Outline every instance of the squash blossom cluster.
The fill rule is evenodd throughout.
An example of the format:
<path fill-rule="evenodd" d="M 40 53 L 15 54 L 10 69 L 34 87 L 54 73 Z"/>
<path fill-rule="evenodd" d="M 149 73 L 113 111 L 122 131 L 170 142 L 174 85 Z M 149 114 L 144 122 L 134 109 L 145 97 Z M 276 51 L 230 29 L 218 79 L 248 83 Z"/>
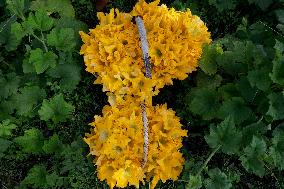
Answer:
<path fill-rule="evenodd" d="M 173 83 L 173 79 L 183 80 L 192 72 L 196 70 L 202 51 L 202 44 L 211 42 L 210 35 L 205 24 L 196 16 L 191 14 L 190 10 L 183 12 L 178 12 L 163 5 L 159 6 L 159 0 L 148 4 L 144 0 L 140 0 L 130 13 L 122 13 L 117 10 L 112 9 L 109 14 L 98 13 L 100 24 L 94 29 L 90 29 L 89 33 L 80 32 L 83 43 L 80 53 L 84 55 L 84 60 L 87 71 L 97 76 L 94 84 L 103 84 L 103 91 L 107 93 L 109 104 L 104 107 L 102 116 L 95 116 L 92 126 L 91 133 L 87 134 L 84 140 L 89 145 L 90 153 L 94 156 L 99 180 L 106 180 L 110 187 L 125 187 L 130 184 L 139 187 L 139 182 L 151 181 L 151 188 L 155 187 L 159 180 L 165 181 L 169 179 L 176 180 L 181 172 L 184 160 L 179 150 L 182 146 L 182 137 L 187 136 L 187 132 L 182 130 L 179 118 L 175 116 L 175 112 L 164 105 L 152 106 L 152 97 L 158 94 L 160 89 Z M 152 66 L 152 78 L 146 78 L 138 30 L 136 24 L 132 22 L 134 16 L 139 16 L 143 19 L 147 34 L 147 38 L 149 45 L 149 55 Z M 149 137 L 149 148 L 147 165 L 142 169 L 141 164 L 143 156 L 143 129 L 142 114 L 140 106 L 142 102 L 146 104 L 146 109 L 148 117 Z"/>

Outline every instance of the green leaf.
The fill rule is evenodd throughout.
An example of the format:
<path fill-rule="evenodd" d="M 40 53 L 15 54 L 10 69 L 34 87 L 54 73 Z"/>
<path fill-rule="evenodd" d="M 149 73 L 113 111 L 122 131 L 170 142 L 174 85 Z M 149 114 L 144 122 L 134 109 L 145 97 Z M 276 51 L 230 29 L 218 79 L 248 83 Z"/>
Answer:
<path fill-rule="evenodd" d="M 264 68 L 249 71 L 248 74 L 248 79 L 252 87 L 256 86 L 259 89 L 263 91 L 265 91 L 269 89 L 272 82 L 269 76 L 270 69 L 268 68 L 262 67 Z"/>
<path fill-rule="evenodd" d="M 60 89 L 64 91 L 71 91 L 75 89 L 81 78 L 80 72 L 81 70 L 80 66 L 74 63 L 70 63 L 66 64 L 60 64 L 55 67 L 56 68 L 48 69 L 50 70 L 46 73 L 51 77 L 54 78 L 59 78 L 60 80 Z"/>
<path fill-rule="evenodd" d="M 240 90 L 241 95 L 246 101 L 250 103 L 254 101 L 255 97 L 258 92 L 258 90 L 257 89 L 252 87 L 249 82 L 247 77 L 242 77 L 236 82 L 237 86 L 239 92 Z"/>
<path fill-rule="evenodd" d="M 54 134 L 53 136 L 49 138 L 49 140 L 44 141 L 43 150 L 46 153 L 51 154 L 53 153 L 58 154 L 62 152 L 63 145 L 58 136 L 59 135 Z"/>
<path fill-rule="evenodd" d="M 203 49 L 202 57 L 200 60 L 199 66 L 203 72 L 209 75 L 212 75 L 216 73 L 217 72 L 217 68 L 216 57 L 221 55 L 223 52 L 223 50 L 220 44 L 216 43 L 218 44 L 210 45 L 206 45 Z"/>
<path fill-rule="evenodd" d="M 270 104 L 267 114 L 268 115 L 272 116 L 273 119 L 276 120 L 284 119 L 284 94 L 282 93 L 272 93 L 268 96 L 269 100 L 269 104 Z"/>
<path fill-rule="evenodd" d="M 17 16 L 22 18 L 24 14 L 24 12 L 26 8 L 28 5 L 28 4 L 26 0 L 8 0 L 6 1 L 7 5 L 7 9 L 13 14 L 17 15 Z"/>
<path fill-rule="evenodd" d="M 69 0 L 59 0 L 61 1 L 55 0 L 36 0 L 31 3 L 31 7 L 30 9 L 35 11 L 41 9 L 43 9 L 48 12 L 57 13 L 62 17 L 75 17 L 75 12 L 71 3 Z M 61 8 L 64 7 L 64 9 Z"/>
<path fill-rule="evenodd" d="M 57 55 L 50 51 L 44 53 L 41 49 L 37 48 L 38 49 L 32 50 L 30 51 L 29 64 L 32 64 L 35 68 L 36 73 L 39 74 L 43 73 L 43 72 L 49 68 L 53 68 L 57 65 L 56 64 Z"/>
<path fill-rule="evenodd" d="M 15 105 L 17 112 L 18 115 L 33 117 L 34 116 L 34 112 L 36 112 L 37 107 L 46 96 L 45 90 L 37 86 L 27 86 L 23 88 L 21 88 L 19 93 L 13 96 L 13 101 L 15 104 Z"/>
<path fill-rule="evenodd" d="M 200 88 L 210 88 L 214 89 L 220 86 L 222 81 L 222 77 L 219 75 L 218 74 L 211 76 L 208 75 L 203 72 L 199 71 L 201 72 L 198 72 L 196 77 L 197 83 L 197 87 Z"/>
<path fill-rule="evenodd" d="M 15 22 L 11 24 L 11 29 L 10 38 L 11 38 L 15 39 L 13 41 L 13 47 L 9 48 L 9 50 L 16 50 L 17 46 L 21 43 L 23 37 L 27 34 L 23 28 L 22 27 L 20 23 L 16 22 Z"/>
<path fill-rule="evenodd" d="M 30 169 L 27 175 L 23 181 L 25 184 L 33 186 L 33 188 L 44 188 L 46 184 L 46 177 L 47 173 L 46 169 L 44 165 L 36 164 Z"/>
<path fill-rule="evenodd" d="M 216 112 L 217 112 L 220 106 L 217 92 L 213 89 L 205 88 L 200 88 L 202 89 L 197 89 L 191 102 L 189 106 L 190 111 L 194 113 L 203 117 L 203 119 L 208 120 L 212 119 L 216 116 Z"/>
<path fill-rule="evenodd" d="M 47 121 L 51 119 L 54 123 L 63 122 L 67 120 L 67 119 L 71 117 L 71 114 L 74 110 L 74 106 L 73 106 L 65 101 L 62 94 L 54 96 L 52 99 L 48 100 L 50 101 L 44 100 L 44 101 L 40 110 L 38 111 L 41 119 Z"/>
<path fill-rule="evenodd" d="M 270 76 L 273 82 L 281 85 L 284 85 L 284 57 L 282 56 L 281 58 L 273 60 L 273 65 L 272 74 L 271 72 Z"/>
<path fill-rule="evenodd" d="M 260 122 L 255 123 L 248 125 L 242 129 L 242 146 L 248 146 L 251 142 L 254 136 L 260 137 L 267 132 L 268 128 L 264 123 L 260 121 Z"/>
<path fill-rule="evenodd" d="M 209 177 L 210 178 L 205 180 L 205 188 L 208 189 L 228 189 L 232 188 L 232 185 L 226 174 L 220 171 L 220 169 L 216 168 L 215 169 L 211 169 L 208 173 Z"/>
<path fill-rule="evenodd" d="M 251 5 L 253 3 L 260 7 L 262 10 L 266 10 L 273 2 L 273 0 L 248 0 L 248 1 Z"/>
<path fill-rule="evenodd" d="M 11 144 L 12 142 L 8 140 L 1 138 L 0 139 L 0 147 L 1 145 L 0 150 L 0 160 L 4 155 L 4 153 L 8 148 Z"/>
<path fill-rule="evenodd" d="M 4 137 L 10 137 L 12 134 L 12 130 L 13 130 L 18 127 L 16 126 L 18 125 L 16 125 L 10 122 L 12 121 L 9 120 L 5 120 L 1 123 L 0 124 L 0 137 L 6 138 Z"/>
<path fill-rule="evenodd" d="M 32 153 L 37 154 L 35 153 L 40 153 L 42 152 L 43 142 L 44 138 L 40 130 L 35 128 L 31 128 L 33 129 L 26 130 L 23 136 L 20 136 L 14 139 L 15 142 L 19 144 L 22 148 L 23 151 L 27 153 Z"/>
<path fill-rule="evenodd" d="M 246 105 L 243 99 L 239 97 L 232 97 L 231 99 L 224 101 L 218 113 L 218 114 L 221 119 L 225 119 L 228 116 L 232 116 L 232 117 L 236 124 L 239 124 L 248 119 L 251 117 L 252 113 L 251 109 L 248 107 Z"/>
<path fill-rule="evenodd" d="M 265 174 L 264 161 L 264 159 L 266 151 L 266 144 L 264 140 L 259 138 L 255 136 L 253 136 L 252 142 L 244 149 L 244 153 L 240 158 L 241 161 L 243 166 L 246 170 L 255 174 L 261 177 Z"/>
<path fill-rule="evenodd" d="M 64 184 L 63 181 L 64 183 L 63 177 L 61 177 L 55 172 L 52 173 L 47 175 L 46 176 L 46 185 L 50 188 L 62 188 L 60 187 Z"/>
<path fill-rule="evenodd" d="M 54 24 L 54 22 L 53 18 L 49 17 L 47 12 L 44 10 L 39 9 L 33 14 L 34 13 L 30 13 L 28 18 L 27 21 L 26 25 L 28 25 L 34 30 L 44 31 L 48 31 L 51 30 Z"/>
<path fill-rule="evenodd" d="M 209 0 L 209 4 L 215 6 L 218 10 L 219 11 L 221 12 L 225 10 L 230 10 L 235 8 L 236 6 L 236 1 L 234 0 Z"/>
<path fill-rule="evenodd" d="M 199 174 L 198 176 L 190 175 L 188 184 L 186 185 L 186 189 L 198 189 L 202 187 L 202 182 L 201 177 Z"/>
<path fill-rule="evenodd" d="M 237 152 L 239 148 L 239 144 L 241 140 L 242 134 L 240 131 L 238 131 L 232 118 L 231 117 L 227 117 L 226 119 L 217 126 L 211 125 L 210 130 L 210 134 L 205 136 L 205 139 L 208 144 L 211 148 L 216 148 L 221 145 L 221 151 L 227 154 L 233 154 Z"/>
<path fill-rule="evenodd" d="M 54 28 L 47 36 L 47 43 L 48 45 L 56 47 L 57 50 L 68 51 L 72 51 L 74 48 L 76 44 L 74 36 L 74 30 L 70 28 Z"/>
<path fill-rule="evenodd" d="M 16 93 L 18 89 L 20 80 L 20 77 L 15 74 L 17 73 L 11 72 L 3 76 L 0 72 L 0 100 L 6 99 L 7 98 L 12 95 Z"/>
<path fill-rule="evenodd" d="M 218 92 L 221 96 L 222 99 L 227 100 L 233 98 L 231 97 L 236 97 L 240 96 L 240 92 L 239 92 L 237 87 L 235 83 L 227 83 L 218 88 Z"/>
<path fill-rule="evenodd" d="M 272 157 L 275 168 L 276 166 L 280 171 L 284 170 L 284 163 L 283 165 L 284 159 L 284 128 L 282 124 L 282 130 L 278 129 L 280 126 L 273 131 L 272 145 L 269 150 L 269 155 Z"/>
<path fill-rule="evenodd" d="M 276 10 L 275 12 L 279 22 L 284 23 L 284 10 L 282 9 L 278 9 L 280 10 Z"/>

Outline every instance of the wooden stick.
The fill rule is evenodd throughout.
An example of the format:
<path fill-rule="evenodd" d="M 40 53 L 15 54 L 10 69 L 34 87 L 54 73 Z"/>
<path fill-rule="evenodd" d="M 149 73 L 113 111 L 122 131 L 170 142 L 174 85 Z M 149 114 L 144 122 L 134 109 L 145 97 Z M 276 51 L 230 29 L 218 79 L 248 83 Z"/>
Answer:
<path fill-rule="evenodd" d="M 144 23 L 141 17 L 137 16 L 136 18 L 135 16 L 136 25 L 137 25 L 140 38 L 144 64 L 145 68 L 145 76 L 148 78 L 152 78 L 152 72 L 151 74 L 152 68 L 149 57 L 149 47 L 147 39 L 146 29 L 145 28 Z M 144 168 L 147 162 L 148 156 L 149 141 L 148 124 L 148 120 L 146 110 L 146 106 L 144 102 L 140 103 L 140 104 L 142 112 L 143 130 L 144 129 L 143 135 L 144 135 L 143 155 L 142 168 Z"/>

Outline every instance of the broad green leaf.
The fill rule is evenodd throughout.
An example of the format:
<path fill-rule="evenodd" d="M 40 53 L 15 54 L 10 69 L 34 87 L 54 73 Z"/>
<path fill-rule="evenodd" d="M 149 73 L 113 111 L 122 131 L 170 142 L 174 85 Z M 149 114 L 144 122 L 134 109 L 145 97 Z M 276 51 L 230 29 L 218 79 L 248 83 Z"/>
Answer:
<path fill-rule="evenodd" d="M 18 89 L 20 80 L 20 77 L 15 74 L 17 73 L 11 72 L 3 76 L 0 72 L 0 100 L 6 99 L 8 97 L 16 93 Z"/>
<path fill-rule="evenodd" d="M 43 9 L 48 12 L 57 13 L 62 17 L 72 17 L 72 19 L 75 15 L 75 12 L 71 3 L 70 0 L 59 0 L 61 1 L 55 0 L 36 0 L 31 3 L 31 8 L 29 9 L 36 11 L 36 10 Z M 63 6 L 64 8 L 64 9 L 62 8 Z"/>
<path fill-rule="evenodd" d="M 199 174 L 198 176 L 190 175 L 188 184 L 186 185 L 186 189 L 198 189 L 202 187 L 202 182 L 201 177 Z"/>
<path fill-rule="evenodd" d="M 47 36 L 47 41 L 48 45 L 53 46 L 58 50 L 65 51 L 72 51 L 76 45 L 74 35 L 74 30 L 70 28 L 54 28 Z"/>
<path fill-rule="evenodd" d="M 25 0 L 8 0 L 6 1 L 7 5 L 7 9 L 13 14 L 17 15 L 19 17 L 23 18 L 24 14 L 24 12 L 26 8 L 28 5 L 27 1 Z"/>
<path fill-rule="evenodd" d="M 269 76 L 269 72 L 270 72 L 269 68 L 268 68 L 262 67 L 264 68 L 249 71 L 248 74 L 248 79 L 252 87 L 254 87 L 254 86 L 263 91 L 265 91 L 269 89 L 272 82 Z"/>
<path fill-rule="evenodd" d="M 242 140 L 241 145 L 245 147 L 246 146 L 248 146 L 251 142 L 254 136 L 260 137 L 267 132 L 268 128 L 264 123 L 260 121 L 260 122 L 255 123 L 248 125 L 242 129 Z"/>
<path fill-rule="evenodd" d="M 63 177 L 61 177 L 55 172 L 52 173 L 47 175 L 46 176 L 46 185 L 50 188 L 61 188 L 61 187 L 64 183 Z"/>
<path fill-rule="evenodd" d="M 17 128 L 17 125 L 16 125 L 10 122 L 12 121 L 9 120 L 5 120 L 1 123 L 0 124 L 0 137 L 6 138 L 4 137 L 10 137 L 12 135 L 12 131 L 16 128 Z"/>
<path fill-rule="evenodd" d="M 48 31 L 51 30 L 54 24 L 54 22 L 53 18 L 49 17 L 47 12 L 44 10 L 39 9 L 34 13 L 30 13 L 28 18 L 27 21 L 27 25 L 31 26 L 34 30 L 44 31 Z"/>
<path fill-rule="evenodd" d="M 284 57 L 282 56 L 281 58 L 273 60 L 273 65 L 272 74 L 271 72 L 270 76 L 273 82 L 281 85 L 284 85 Z"/>
<path fill-rule="evenodd" d="M 248 119 L 252 116 L 252 112 L 250 108 L 246 106 L 246 105 L 243 99 L 239 97 L 232 97 L 231 99 L 224 101 L 218 113 L 220 118 L 223 119 L 224 119 L 228 116 L 232 116 L 232 117 L 236 124 L 239 124 Z"/>
<path fill-rule="evenodd" d="M 276 166 L 280 171 L 284 170 L 284 134 L 284 127 L 282 124 L 282 130 L 278 128 L 280 127 L 280 126 L 273 131 L 272 145 L 269 150 L 269 155 L 272 157 L 275 168 Z"/>
<path fill-rule="evenodd" d="M 31 50 L 30 53 L 29 62 L 27 63 L 34 65 L 36 73 L 39 74 L 43 73 L 43 72 L 49 68 L 53 68 L 57 65 L 56 64 L 57 55 L 50 51 L 46 52 L 44 52 L 40 49 L 38 48 L 34 50 Z"/>
<path fill-rule="evenodd" d="M 80 71 L 81 71 L 79 66 L 74 63 L 69 63 L 67 64 L 58 64 L 55 68 L 49 69 L 50 70 L 46 73 L 51 77 L 60 79 L 60 81 L 59 85 L 61 90 L 66 91 L 71 91 L 75 89 L 81 78 Z"/>
<path fill-rule="evenodd" d="M 233 154 L 237 152 L 239 148 L 239 144 L 241 140 L 242 134 L 240 131 L 238 131 L 232 118 L 228 116 L 225 120 L 218 125 L 217 126 L 211 125 L 209 135 L 206 135 L 205 138 L 206 141 L 211 148 L 216 148 L 221 145 L 221 151 L 227 154 Z"/>
<path fill-rule="evenodd" d="M 199 72 L 198 73 L 196 77 L 197 83 L 197 87 L 200 88 L 210 88 L 214 89 L 220 86 L 222 81 L 222 77 L 221 76 L 217 74 L 212 76 L 210 76 L 201 71 Z"/>
<path fill-rule="evenodd" d="M 15 21 L 12 25 L 11 23 L 11 29 L 10 38 L 11 38 L 15 39 L 13 41 L 14 45 L 14 49 L 10 48 L 10 50 L 16 50 L 17 46 L 21 43 L 22 39 L 26 34 L 26 33 L 22 27 L 20 23 L 16 22 Z"/>
<path fill-rule="evenodd" d="M 21 146 L 23 151 L 27 153 L 31 153 L 35 154 L 40 153 L 42 152 L 43 142 L 44 138 L 40 130 L 35 128 L 31 128 L 33 129 L 26 130 L 23 136 L 20 136 L 14 139 L 15 142 Z"/>
<path fill-rule="evenodd" d="M 258 92 L 258 90 L 257 89 L 252 87 L 249 82 L 247 77 L 241 77 L 236 83 L 238 90 L 239 92 L 240 90 L 241 95 L 246 101 L 250 103 L 253 102 Z"/>
<path fill-rule="evenodd" d="M 56 135 L 53 135 L 53 136 L 49 138 L 49 140 L 44 141 L 43 150 L 46 153 L 51 154 L 53 153 L 57 154 L 61 153 L 63 146 L 63 145 L 58 136 L 58 135 L 54 134 Z"/>
<path fill-rule="evenodd" d="M 227 100 L 233 98 L 231 97 L 236 97 L 240 96 L 240 92 L 238 90 L 238 86 L 237 88 L 236 84 L 232 83 L 228 83 L 226 84 L 225 84 L 218 88 L 218 92 L 221 96 L 222 99 Z"/>
<path fill-rule="evenodd" d="M 218 11 L 222 12 L 221 11 L 234 9 L 236 6 L 236 0 L 209 0 L 209 4 L 215 6 L 218 10 Z"/>
<path fill-rule="evenodd" d="M 250 144 L 244 149 L 244 153 L 240 158 L 241 161 L 243 166 L 246 170 L 255 174 L 261 177 L 265 174 L 264 161 L 264 159 L 266 151 L 266 144 L 264 140 L 255 136 L 253 136 L 253 138 Z"/>
<path fill-rule="evenodd" d="M 200 60 L 199 66 L 203 72 L 209 75 L 212 75 L 216 73 L 217 72 L 217 68 L 216 57 L 221 55 L 223 52 L 223 50 L 219 43 L 212 45 L 206 45 L 203 50 L 202 58 Z"/>
<path fill-rule="evenodd" d="M 35 112 L 36 112 L 38 106 L 46 96 L 45 90 L 37 86 L 27 86 L 23 88 L 21 88 L 19 93 L 13 96 L 13 101 L 15 104 L 15 105 L 17 112 L 18 115 L 33 117 Z"/>
<path fill-rule="evenodd" d="M 208 175 L 209 175 L 209 179 L 206 179 L 205 182 L 205 188 L 208 189 L 228 189 L 232 188 L 232 185 L 226 174 L 222 172 L 217 168 L 209 170 Z"/>
<path fill-rule="evenodd" d="M 74 110 L 74 106 L 73 106 L 65 101 L 62 94 L 60 94 L 53 97 L 53 98 L 48 101 L 49 100 L 44 100 L 42 106 L 39 111 L 38 110 L 41 120 L 47 121 L 51 119 L 54 123 L 63 122 L 67 120 L 71 115 Z"/>
<path fill-rule="evenodd" d="M 44 188 L 46 184 L 46 177 L 47 173 L 46 168 L 44 165 L 36 164 L 29 170 L 27 175 L 23 181 L 23 183 L 27 184 L 28 185 L 33 186 L 33 188 Z"/>
<path fill-rule="evenodd" d="M 217 92 L 213 89 L 206 88 L 202 88 L 196 90 L 194 97 L 189 105 L 189 107 L 190 111 L 194 113 L 203 117 L 203 119 L 208 120 L 212 119 L 216 116 L 216 112 L 217 112 L 220 106 Z"/>
<path fill-rule="evenodd" d="M 273 2 L 273 0 L 248 0 L 248 1 L 251 5 L 253 3 L 260 7 L 262 10 L 266 10 Z"/>
<path fill-rule="evenodd" d="M 8 148 L 10 146 L 12 142 L 8 140 L 1 138 L 0 139 L 0 160 L 4 155 L 4 153 Z"/>
<path fill-rule="evenodd" d="M 269 109 L 267 113 L 267 115 L 269 115 L 275 120 L 279 120 L 284 119 L 284 94 L 282 93 L 272 93 L 268 96 L 269 100 Z"/>

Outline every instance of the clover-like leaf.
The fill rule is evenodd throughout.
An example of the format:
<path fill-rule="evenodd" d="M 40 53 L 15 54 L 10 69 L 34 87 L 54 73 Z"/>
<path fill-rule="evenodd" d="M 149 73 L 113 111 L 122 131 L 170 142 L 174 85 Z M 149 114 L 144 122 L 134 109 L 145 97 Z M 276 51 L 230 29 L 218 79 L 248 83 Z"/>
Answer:
<path fill-rule="evenodd" d="M 240 131 L 238 131 L 232 118 L 233 117 L 227 117 L 225 120 L 218 125 L 217 126 L 211 125 L 209 135 L 206 135 L 205 138 L 206 141 L 211 148 L 216 148 L 219 146 L 224 153 L 229 154 L 233 154 L 237 152 L 239 148 L 239 144 L 241 140 L 242 134 Z"/>
<path fill-rule="evenodd" d="M 41 119 L 46 121 L 51 120 L 55 123 L 62 122 L 66 121 L 71 115 L 75 107 L 65 101 L 62 94 L 60 94 L 55 96 L 52 99 L 48 100 L 44 100 L 42 106 L 39 111 L 38 110 Z"/>

